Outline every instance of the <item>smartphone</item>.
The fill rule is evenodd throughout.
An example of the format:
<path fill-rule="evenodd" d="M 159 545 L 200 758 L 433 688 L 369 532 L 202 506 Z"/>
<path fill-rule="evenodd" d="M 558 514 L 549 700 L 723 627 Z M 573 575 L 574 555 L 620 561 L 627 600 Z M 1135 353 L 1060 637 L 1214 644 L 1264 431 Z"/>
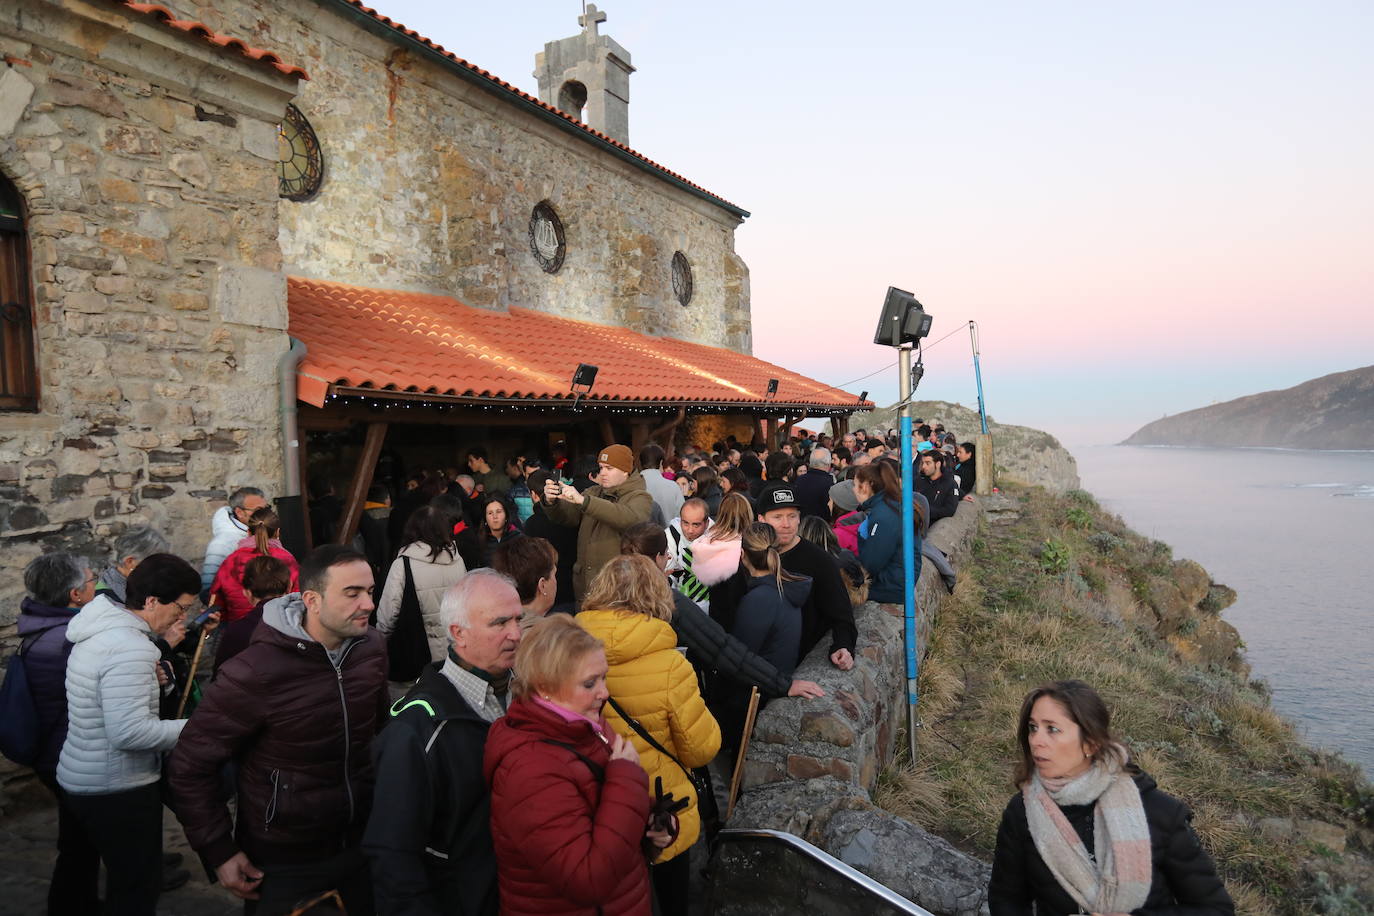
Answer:
<path fill-rule="evenodd" d="M 214 604 L 206 607 L 204 611 L 193 620 L 191 626 L 198 627 L 206 623 L 211 615 L 217 612 L 218 608 Z"/>

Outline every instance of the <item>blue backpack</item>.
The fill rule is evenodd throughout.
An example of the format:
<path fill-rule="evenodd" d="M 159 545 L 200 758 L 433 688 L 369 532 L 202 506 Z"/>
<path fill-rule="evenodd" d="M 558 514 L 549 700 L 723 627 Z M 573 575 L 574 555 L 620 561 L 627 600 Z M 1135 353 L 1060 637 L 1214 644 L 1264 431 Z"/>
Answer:
<path fill-rule="evenodd" d="M 54 627 L 48 627 L 30 636 L 11 659 L 0 687 L 0 754 L 23 766 L 31 766 L 38 759 L 43 739 L 37 712 L 30 689 L 24 657 L 28 650 L 39 637 Z"/>

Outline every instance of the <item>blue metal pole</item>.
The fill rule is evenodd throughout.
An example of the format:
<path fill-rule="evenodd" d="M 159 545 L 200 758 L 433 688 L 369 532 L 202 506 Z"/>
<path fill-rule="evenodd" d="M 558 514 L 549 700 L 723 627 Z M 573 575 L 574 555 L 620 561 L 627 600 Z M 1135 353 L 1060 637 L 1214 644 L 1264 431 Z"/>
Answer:
<path fill-rule="evenodd" d="M 900 348 L 899 361 L 901 402 L 900 427 L 902 499 L 902 540 L 904 583 L 904 645 L 905 649 L 908 702 L 907 726 L 911 761 L 916 761 L 916 745 L 918 657 L 915 609 L 915 591 L 917 576 L 915 545 L 913 489 L 911 395 L 911 348 Z"/>
<path fill-rule="evenodd" d="M 975 321 L 970 320 L 969 323 L 977 389 L 978 405 L 981 423 L 981 431 L 984 436 L 989 434 L 985 408 L 979 358 L 979 348 L 977 334 L 977 326 Z"/>

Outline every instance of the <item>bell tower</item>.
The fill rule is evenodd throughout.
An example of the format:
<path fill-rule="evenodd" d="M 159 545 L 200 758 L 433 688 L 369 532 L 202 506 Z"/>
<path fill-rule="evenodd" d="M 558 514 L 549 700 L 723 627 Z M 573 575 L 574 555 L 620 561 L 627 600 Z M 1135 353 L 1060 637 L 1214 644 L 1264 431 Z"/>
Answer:
<path fill-rule="evenodd" d="M 609 36 L 599 34 L 599 24 L 606 21 L 607 14 L 589 3 L 577 21 L 583 30 L 577 35 L 546 43 L 544 51 L 536 54 L 534 75 L 538 81 L 540 99 L 571 115 L 586 125 L 628 145 L 629 76 L 634 72 L 629 53 Z"/>

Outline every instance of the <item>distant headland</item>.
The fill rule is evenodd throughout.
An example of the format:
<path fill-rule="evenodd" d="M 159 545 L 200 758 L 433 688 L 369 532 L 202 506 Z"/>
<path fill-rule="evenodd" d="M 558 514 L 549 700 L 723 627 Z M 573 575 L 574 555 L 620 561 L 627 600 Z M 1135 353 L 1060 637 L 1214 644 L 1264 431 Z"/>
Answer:
<path fill-rule="evenodd" d="M 1374 449 L 1374 365 L 1327 375 L 1287 389 L 1260 393 L 1162 418 L 1143 426 L 1121 444 L 1127 445 L 1164 445 L 1221 447 L 1268 447 L 1333 449 Z"/>

